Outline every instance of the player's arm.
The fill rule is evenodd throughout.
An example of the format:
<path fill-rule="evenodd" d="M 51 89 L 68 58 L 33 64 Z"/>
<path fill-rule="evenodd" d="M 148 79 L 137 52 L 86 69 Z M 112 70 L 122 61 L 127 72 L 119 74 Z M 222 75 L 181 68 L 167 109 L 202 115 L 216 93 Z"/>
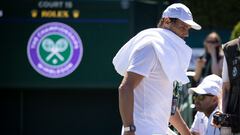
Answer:
<path fill-rule="evenodd" d="M 190 131 L 184 120 L 182 118 L 179 112 L 179 110 L 177 110 L 175 114 L 170 117 L 170 121 L 169 121 L 178 131 L 181 135 L 191 135 Z"/>
<path fill-rule="evenodd" d="M 124 78 L 122 82 L 119 87 L 119 105 L 120 113 L 122 120 L 123 124 L 125 127 L 130 125 L 134 125 L 133 116 L 134 97 L 134 89 L 140 82 L 143 78 L 143 76 L 132 72 L 127 72 L 127 73 Z"/>

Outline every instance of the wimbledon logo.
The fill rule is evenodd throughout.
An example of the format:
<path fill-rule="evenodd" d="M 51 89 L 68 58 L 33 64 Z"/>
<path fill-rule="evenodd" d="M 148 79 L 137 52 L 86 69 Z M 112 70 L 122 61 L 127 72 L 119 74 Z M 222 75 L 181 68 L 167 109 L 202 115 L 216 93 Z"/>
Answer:
<path fill-rule="evenodd" d="M 80 38 L 75 30 L 74 30 L 69 26 L 65 24 L 61 23 L 54 22 L 52 23 L 48 23 L 41 26 L 36 30 L 35 31 L 31 36 L 28 43 L 27 52 L 28 58 L 32 66 L 37 72 L 46 77 L 51 78 L 59 78 L 67 76 L 75 70 L 79 64 L 81 60 L 83 52 L 82 43 Z"/>

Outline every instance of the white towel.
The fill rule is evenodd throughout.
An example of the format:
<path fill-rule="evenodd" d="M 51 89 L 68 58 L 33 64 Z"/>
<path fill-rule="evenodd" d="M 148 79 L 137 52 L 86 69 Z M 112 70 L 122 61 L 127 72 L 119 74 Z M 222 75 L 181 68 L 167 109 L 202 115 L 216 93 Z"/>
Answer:
<path fill-rule="evenodd" d="M 153 29 L 148 29 L 141 32 L 128 41 L 118 52 L 114 58 L 113 60 L 113 64 L 115 68 L 115 69 L 120 75 L 124 76 L 129 65 L 129 63 L 133 53 L 137 50 L 148 45 L 152 45 L 164 71 L 170 82 L 172 82 L 176 80 L 184 84 L 190 81 L 186 75 L 186 73 L 189 65 L 192 52 L 191 48 L 185 44 L 185 41 L 172 32 L 168 30 L 159 28 L 151 28 Z"/>

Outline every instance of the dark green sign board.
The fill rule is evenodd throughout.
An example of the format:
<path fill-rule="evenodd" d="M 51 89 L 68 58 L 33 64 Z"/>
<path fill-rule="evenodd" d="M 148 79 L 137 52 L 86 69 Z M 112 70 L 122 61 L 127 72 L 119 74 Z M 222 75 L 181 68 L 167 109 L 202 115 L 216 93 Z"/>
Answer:
<path fill-rule="evenodd" d="M 73 0 L 63 1 L 47 1 L 43 0 L 29 1 L 26 0 L 13 2 L 5 0 L 0 2 L 0 21 L 1 43 L 1 50 L 0 87 L 3 88 L 52 88 L 110 88 L 117 87 L 121 77 L 115 72 L 111 62 L 118 49 L 128 40 L 130 34 L 129 27 L 129 9 L 123 9 L 119 1 L 104 1 L 100 2 L 82 1 L 83 2 Z M 37 72 L 30 63 L 27 53 L 27 49 L 30 37 L 40 26 L 51 22 L 56 22 L 65 24 L 75 30 L 81 39 L 82 42 L 83 52 L 81 61 L 75 70 L 70 74 L 64 77 L 58 78 L 50 78 L 42 75 Z M 58 60 L 56 54 L 54 54 L 55 61 Z M 45 53 L 46 57 L 51 54 Z"/>

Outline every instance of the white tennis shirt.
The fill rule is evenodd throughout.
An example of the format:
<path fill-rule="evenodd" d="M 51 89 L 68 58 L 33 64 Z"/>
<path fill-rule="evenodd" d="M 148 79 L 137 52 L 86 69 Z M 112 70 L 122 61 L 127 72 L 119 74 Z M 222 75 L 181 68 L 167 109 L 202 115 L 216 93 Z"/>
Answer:
<path fill-rule="evenodd" d="M 130 67 L 126 70 L 145 76 L 139 85 L 135 88 L 134 93 L 134 123 L 137 129 L 136 131 L 136 135 L 150 135 L 157 134 L 162 135 L 167 133 L 168 123 L 170 115 L 172 96 L 172 84 L 168 80 L 155 54 L 153 46 L 146 46 L 138 50 L 134 53 L 132 58 L 130 61 Z"/>

